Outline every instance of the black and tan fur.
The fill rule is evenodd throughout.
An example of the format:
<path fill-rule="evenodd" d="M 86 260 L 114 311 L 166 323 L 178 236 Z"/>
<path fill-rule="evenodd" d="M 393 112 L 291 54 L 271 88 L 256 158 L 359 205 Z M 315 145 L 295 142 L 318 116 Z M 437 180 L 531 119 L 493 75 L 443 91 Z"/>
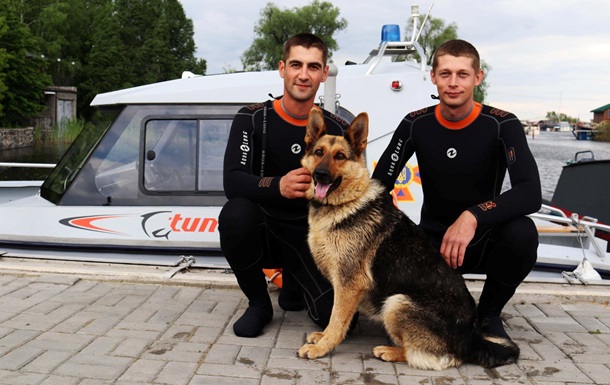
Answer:
<path fill-rule="evenodd" d="M 403 212 L 396 208 L 380 183 L 370 178 L 364 159 L 368 130 L 368 116 L 365 112 L 356 117 L 344 137 L 327 135 L 322 114 L 314 109 L 310 114 L 305 141 L 307 151 L 301 163 L 312 173 L 313 181 L 308 193 L 310 201 L 308 241 L 316 263 L 321 271 L 332 283 L 335 297 L 329 326 L 322 332 L 315 332 L 307 335 L 307 343 L 298 352 L 300 357 L 314 359 L 325 355 L 343 341 L 352 318 L 357 310 L 383 325 L 395 346 L 378 346 L 373 349 L 374 355 L 384 361 L 405 362 L 414 368 L 440 370 L 466 363 L 478 364 L 484 367 L 493 367 L 515 362 L 519 354 L 519 347 L 510 340 L 482 334 L 477 318 L 475 302 L 460 275 L 449 267 L 420 230 Z"/>

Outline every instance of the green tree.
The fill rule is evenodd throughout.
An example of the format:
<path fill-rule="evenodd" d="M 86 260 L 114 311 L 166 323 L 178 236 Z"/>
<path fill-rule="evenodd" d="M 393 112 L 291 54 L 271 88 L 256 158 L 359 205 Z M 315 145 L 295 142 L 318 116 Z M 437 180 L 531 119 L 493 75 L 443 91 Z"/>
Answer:
<path fill-rule="evenodd" d="M 241 58 L 242 64 L 245 70 L 249 71 L 268 70 L 277 68 L 278 63 L 282 58 L 284 42 L 297 33 L 313 33 L 320 37 L 327 45 L 329 49 L 329 58 L 333 57 L 332 52 L 338 49 L 338 44 L 333 37 L 335 32 L 345 29 L 348 23 L 344 18 L 339 18 L 340 10 L 329 2 L 325 1 L 313 0 L 310 4 L 300 8 L 286 9 L 280 9 L 273 3 L 268 3 L 260 12 L 261 17 L 254 29 L 256 37 L 251 45 L 244 53 Z"/>
<path fill-rule="evenodd" d="M 3 58 L 2 81 L 4 89 L 0 98 L 2 105 L 2 114 L 0 118 L 0 125 L 7 126 L 14 125 L 29 124 L 29 119 L 36 116 L 43 108 L 41 103 L 44 93 L 44 88 L 51 83 L 49 77 L 42 72 L 43 63 L 39 54 L 39 47 L 28 26 L 24 24 L 18 6 L 21 2 L 9 0 L 0 0 L 0 27 L 2 37 L 0 41 L 0 54 Z"/>

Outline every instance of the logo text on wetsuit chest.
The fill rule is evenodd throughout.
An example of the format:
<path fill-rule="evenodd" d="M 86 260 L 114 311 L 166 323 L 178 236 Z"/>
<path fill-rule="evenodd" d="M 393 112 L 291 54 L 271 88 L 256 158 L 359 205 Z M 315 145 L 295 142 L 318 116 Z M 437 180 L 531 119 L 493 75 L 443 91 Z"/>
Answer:
<path fill-rule="evenodd" d="M 242 131 L 242 143 L 240 146 L 240 150 L 242 151 L 240 164 L 244 166 L 246 165 L 250 148 L 248 144 L 248 135 L 246 131 Z"/>

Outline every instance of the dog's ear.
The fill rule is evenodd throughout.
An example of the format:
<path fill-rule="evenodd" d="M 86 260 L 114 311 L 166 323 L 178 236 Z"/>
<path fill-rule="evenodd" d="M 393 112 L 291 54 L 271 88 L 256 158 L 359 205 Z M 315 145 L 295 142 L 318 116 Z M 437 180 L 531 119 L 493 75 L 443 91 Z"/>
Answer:
<path fill-rule="evenodd" d="M 366 147 L 367 143 L 369 120 L 367 112 L 362 112 L 353 120 L 346 132 L 345 136 L 355 153 L 359 156 L 363 153 Z"/>
<path fill-rule="evenodd" d="M 326 134 L 326 128 L 322 111 L 318 107 L 313 107 L 310 111 L 306 130 L 305 143 L 306 147 L 306 151 L 309 151 L 311 147 L 318 139 Z"/>

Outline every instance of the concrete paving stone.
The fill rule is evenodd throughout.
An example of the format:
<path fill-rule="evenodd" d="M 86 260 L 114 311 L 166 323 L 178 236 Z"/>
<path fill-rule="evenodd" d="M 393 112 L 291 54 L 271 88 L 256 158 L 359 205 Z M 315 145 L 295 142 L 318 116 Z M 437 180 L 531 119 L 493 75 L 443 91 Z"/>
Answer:
<path fill-rule="evenodd" d="M 352 372 L 361 373 L 364 371 L 363 358 L 362 359 L 363 354 L 359 352 L 340 351 L 336 351 L 331 353 L 330 366 L 332 371 L 341 372 Z"/>
<path fill-rule="evenodd" d="M 129 358 L 119 357 L 112 357 L 100 355 L 93 355 L 77 354 L 58 367 L 53 374 L 105 380 L 116 380 L 134 360 Z"/>
<path fill-rule="evenodd" d="M 265 348 L 246 346 L 242 346 L 237 355 L 235 359 L 235 365 L 243 365 L 260 369 L 264 369 L 270 355 L 271 348 Z"/>
<path fill-rule="evenodd" d="M 543 361 L 551 362 L 570 361 L 570 357 L 567 355 L 560 349 L 556 346 L 550 343 L 543 343 L 531 345 L 532 349 L 541 357 Z"/>
<path fill-rule="evenodd" d="M 141 357 L 150 360 L 172 361 L 179 362 L 185 362 L 196 363 L 201 361 L 205 353 L 205 351 L 201 349 L 201 345 L 197 345 L 197 351 L 188 351 L 188 349 L 182 348 L 183 344 L 173 342 L 165 340 L 166 341 L 157 341 L 150 346 L 146 351 L 142 353 Z"/>
<path fill-rule="evenodd" d="M 10 320 L 3 322 L 4 326 L 13 328 L 17 329 L 38 331 L 42 332 L 47 331 L 53 328 L 56 324 L 52 322 L 47 322 L 43 320 L 40 316 L 37 317 L 31 314 L 22 313 L 22 314 Z"/>
<path fill-rule="evenodd" d="M 535 332 L 534 328 L 528 321 L 525 317 L 520 316 L 518 317 L 513 317 L 503 322 L 509 327 L 508 331 L 512 338 L 515 332 Z"/>
<path fill-rule="evenodd" d="M 78 352 L 94 340 L 95 336 L 78 335 L 63 333 L 47 332 L 41 334 L 34 339 L 28 342 L 24 345 L 33 348 L 38 348 L 44 350 L 74 352 Z"/>
<path fill-rule="evenodd" d="M 295 379 L 295 385 L 323 385 L 330 384 L 331 378 L 332 375 L 330 371 L 325 371 L 303 370 L 298 370 Z"/>
<path fill-rule="evenodd" d="M 108 355 L 115 350 L 124 339 L 125 338 L 118 337 L 100 336 L 95 338 L 92 342 L 81 351 L 82 354 L 93 354 Z"/>
<path fill-rule="evenodd" d="M 518 361 L 517 365 L 527 376 L 531 380 L 535 383 L 547 381 L 564 382 L 591 382 L 590 378 L 582 372 L 579 369 L 574 363 L 567 361 L 554 362 L 544 361 Z"/>
<path fill-rule="evenodd" d="M 237 345 L 221 344 L 217 343 L 212 346 L 207 354 L 206 354 L 204 362 L 211 364 L 217 364 L 232 365 L 235 361 L 236 358 L 239 353 L 241 346 Z"/>
<path fill-rule="evenodd" d="M 305 370 L 326 370 L 331 369 L 330 361 L 330 357 L 328 356 L 312 360 L 299 358 L 296 353 L 296 349 L 275 349 L 271 349 L 271 350 L 267 364 L 267 368 L 282 369 Z"/>
<path fill-rule="evenodd" d="M 2 323 L 9 319 L 10 319 L 16 316 L 20 312 L 12 311 L 0 311 L 0 323 Z M 0 334 L 4 333 L 3 332 L 1 327 L 0 330 Z M 1 303 L 0 305 L 1 307 Z"/>
<path fill-rule="evenodd" d="M 238 337 L 233 335 L 232 326 L 224 330 L 222 335 L 216 340 L 216 343 L 225 344 L 230 344 L 247 346 L 266 347 L 270 348 L 275 346 L 275 334 L 270 333 L 266 328 L 265 333 L 255 338 L 248 338 Z M 230 329 L 230 332 L 226 331 Z"/>
<path fill-rule="evenodd" d="M 118 337 L 139 339 L 156 340 L 163 333 L 155 331 L 136 330 L 126 329 L 119 329 L 113 328 L 106 333 L 105 336 Z"/>
<path fill-rule="evenodd" d="M 288 349 L 302 346 L 306 341 L 306 333 L 301 331 L 286 330 L 282 327 L 280 331 L 277 336 L 277 341 L 274 347 Z"/>
<path fill-rule="evenodd" d="M 597 318 L 593 317 L 588 317 L 574 316 L 572 317 L 588 331 L 593 332 L 610 333 L 610 328 L 602 322 Z"/>
<path fill-rule="evenodd" d="M 571 356 L 572 360 L 576 363 L 595 363 L 610 364 L 610 352 L 606 352 L 605 354 L 594 354 L 587 352 L 582 354 L 574 354 Z"/>
<path fill-rule="evenodd" d="M 537 317 L 539 318 L 546 317 L 546 314 L 541 311 L 536 305 L 532 304 L 517 304 L 513 305 L 514 309 L 518 311 L 521 315 L 528 318 L 532 318 Z"/>
<path fill-rule="evenodd" d="M 241 366 L 237 367 L 230 365 L 208 363 L 204 363 L 200 365 L 195 374 L 216 377 L 223 377 L 241 379 L 241 378 L 260 379 L 262 376 L 262 371 L 253 367 Z"/>
<path fill-rule="evenodd" d="M 610 336 L 609 334 L 602 335 L 595 333 L 566 333 L 567 335 L 583 347 L 584 351 L 576 351 L 568 353 L 571 354 L 582 353 L 599 354 L 603 354 L 608 352 L 608 345 L 599 337 L 606 336 Z"/>
<path fill-rule="evenodd" d="M 36 373 L 49 374 L 53 372 L 57 367 L 73 356 L 74 352 L 64 351 L 59 351 L 56 350 L 52 351 L 46 351 L 37 357 L 22 368 L 23 372 L 31 372 Z"/>
<path fill-rule="evenodd" d="M 520 343 L 515 340 L 517 343 L 520 349 L 520 354 L 519 359 L 522 360 L 530 360 L 539 361 L 543 360 L 538 353 L 534 350 L 530 344 Z"/>
<path fill-rule="evenodd" d="M 260 384 L 263 385 L 294 385 L 296 381 L 296 378 L 298 375 L 296 371 L 289 370 L 283 369 L 269 369 L 264 372 Z"/>
<path fill-rule="evenodd" d="M 137 382 L 141 383 L 152 384 L 154 380 L 161 371 L 167 364 L 167 362 L 154 360 L 138 359 L 118 378 L 118 383 L 127 382 Z"/>
<path fill-rule="evenodd" d="M 5 347 L 12 348 L 20 346 L 33 339 L 42 333 L 40 331 L 32 330 L 15 330 L 11 333 L 6 335 L 0 339 L 0 347 Z"/>
<path fill-rule="evenodd" d="M 23 347 L 19 347 L 0 357 L 0 369 L 12 370 L 15 371 L 20 369 L 32 361 L 37 357 L 44 353 L 42 349 Z"/>
<path fill-rule="evenodd" d="M 101 336 L 106 334 L 118 324 L 122 317 L 112 313 L 105 313 L 91 312 L 90 315 L 94 315 L 94 318 L 89 320 L 81 329 L 75 333 Z"/>
<path fill-rule="evenodd" d="M 75 285 L 75 284 L 81 280 L 81 278 L 77 276 L 62 274 L 45 274 L 35 278 L 33 282 L 39 283 L 52 284 L 71 286 Z"/>
<path fill-rule="evenodd" d="M 226 377 L 203 375 L 195 375 L 187 385 L 259 385 L 260 383 L 259 378 L 238 378 Z"/>
<path fill-rule="evenodd" d="M 398 383 L 398 375 L 389 375 L 369 373 L 347 372 L 338 372 L 334 371 L 331 378 L 333 384 L 394 384 Z"/>
<path fill-rule="evenodd" d="M 563 331 L 566 332 L 583 332 L 587 331 L 584 327 L 577 322 L 571 317 L 547 317 L 543 318 L 538 317 L 534 318 L 530 318 L 530 323 L 532 323 L 538 332 L 544 335 L 547 332 Z"/>
<path fill-rule="evenodd" d="M 160 337 L 161 340 L 186 341 L 184 342 L 189 341 L 196 332 L 198 328 L 194 326 L 190 325 L 181 325 L 169 324 L 172 325 L 168 327 Z"/>
<path fill-rule="evenodd" d="M 397 384 L 400 385 L 415 385 L 413 384 L 422 385 L 434 385 L 431 378 L 430 377 L 420 376 L 405 376 L 399 375 Z M 489 384 L 484 384 L 487 385 Z"/>
<path fill-rule="evenodd" d="M 209 344 L 215 342 L 218 338 L 224 331 L 224 327 L 211 327 L 197 327 L 193 335 L 190 339 L 190 342 L 196 343 Z"/>
<path fill-rule="evenodd" d="M 557 303 L 540 303 L 536 306 L 548 317 L 562 317 L 571 316 L 566 311 L 563 304 Z"/>
<path fill-rule="evenodd" d="M 580 369 L 585 374 L 590 378 L 597 384 L 610 384 L 610 369 L 607 365 L 610 361 L 605 360 L 605 363 L 578 363 L 577 365 Z"/>
<path fill-rule="evenodd" d="M 60 376 L 56 375 L 51 375 L 47 377 L 38 385 L 78 385 L 81 383 L 81 379 L 77 377 Z"/>
<path fill-rule="evenodd" d="M 586 348 L 581 341 L 582 336 L 588 335 L 585 333 L 572 333 L 554 332 L 550 332 L 545 334 L 546 339 L 553 344 L 563 351 L 567 355 L 583 353 L 586 351 Z M 598 343 L 602 343 L 599 340 Z"/>
<path fill-rule="evenodd" d="M 169 362 L 161 371 L 153 383 L 157 384 L 178 385 L 186 385 L 189 381 L 193 375 L 198 366 L 198 363 L 174 362 Z"/>
<path fill-rule="evenodd" d="M 37 373 L 26 373 L 11 371 L 0 370 L 0 384 L 7 385 L 39 385 L 46 375 Z"/>
<path fill-rule="evenodd" d="M 79 385 L 113 385 L 114 383 L 114 381 L 110 381 L 95 379 L 85 379 L 81 381 Z"/>
<path fill-rule="evenodd" d="M 0 339 L 1 339 L 9 334 L 13 333 L 15 330 L 16 329 L 0 326 Z M 0 323 L 3 322 L 0 317 Z"/>

